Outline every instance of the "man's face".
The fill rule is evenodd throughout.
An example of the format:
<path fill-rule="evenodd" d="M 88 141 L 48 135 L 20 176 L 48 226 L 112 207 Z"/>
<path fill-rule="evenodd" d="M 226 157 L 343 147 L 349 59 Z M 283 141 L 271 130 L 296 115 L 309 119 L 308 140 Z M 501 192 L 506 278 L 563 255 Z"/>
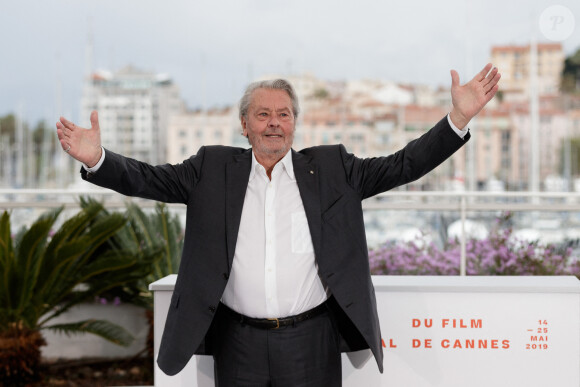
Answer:
<path fill-rule="evenodd" d="M 254 153 L 258 160 L 263 159 L 281 158 L 288 152 L 292 145 L 294 136 L 295 126 L 295 118 L 293 113 L 291 100 L 288 94 L 283 90 L 261 88 L 255 90 L 252 94 L 251 102 L 248 110 L 247 117 L 242 117 L 241 122 L 244 136 L 248 137 Z"/>

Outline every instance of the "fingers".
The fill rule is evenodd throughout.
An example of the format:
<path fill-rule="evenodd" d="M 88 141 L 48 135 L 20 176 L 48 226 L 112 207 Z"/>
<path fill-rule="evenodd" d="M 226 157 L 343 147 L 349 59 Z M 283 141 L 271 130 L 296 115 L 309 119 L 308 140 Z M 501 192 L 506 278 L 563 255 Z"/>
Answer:
<path fill-rule="evenodd" d="M 458 86 L 459 86 L 459 76 L 457 72 L 457 71 L 452 69 L 450 72 L 452 80 L 452 88 Z"/>
<path fill-rule="evenodd" d="M 69 153 L 71 149 L 71 145 L 65 141 L 60 141 L 62 149 L 67 153 Z"/>
<path fill-rule="evenodd" d="M 499 89 L 499 87 L 496 83 L 496 85 L 494 85 L 486 95 L 486 103 L 490 101 L 495 95 Z"/>
<path fill-rule="evenodd" d="M 71 146 L 72 140 L 71 136 L 73 132 L 70 127 L 72 123 L 61 117 L 60 120 L 56 123 L 57 131 L 57 136 L 61 145 L 61 148 L 68 154 L 71 150 Z"/>
<path fill-rule="evenodd" d="M 61 122 L 57 122 L 56 124 L 57 130 L 57 136 L 61 145 L 62 149 L 66 151 L 68 153 L 70 150 L 70 142 L 69 144 L 70 139 L 68 135 L 65 134 L 66 129 L 67 130 Z"/>
<path fill-rule="evenodd" d="M 482 81 L 484 80 L 492 67 L 492 65 L 493 64 L 489 63 L 476 75 L 475 79 L 481 82 Z"/>
<path fill-rule="evenodd" d="M 98 117 L 98 113 L 95 109 L 94 111 L 92 111 L 90 116 L 91 128 L 93 129 L 97 129 L 99 126 Z"/>
<path fill-rule="evenodd" d="M 498 69 L 495 67 L 493 67 L 491 71 L 488 73 L 486 77 L 483 81 L 485 83 L 487 80 L 488 82 L 498 73 Z"/>
<path fill-rule="evenodd" d="M 495 68 L 486 79 L 490 79 L 489 80 L 484 86 L 484 90 L 487 94 L 488 93 L 497 85 L 501 77 L 501 75 L 497 70 L 497 68 Z"/>
<path fill-rule="evenodd" d="M 60 140 L 61 139 L 66 139 L 70 138 L 71 134 L 72 134 L 72 130 L 65 126 L 60 122 L 57 122 L 56 126 L 57 128 L 57 134 Z"/>
<path fill-rule="evenodd" d="M 76 125 L 72 122 L 61 116 L 59 120 L 62 125 L 66 128 L 72 130 L 74 130 L 75 126 Z"/>
<path fill-rule="evenodd" d="M 61 122 L 57 122 L 56 124 L 57 130 L 57 135 L 59 139 L 59 140 L 63 140 L 68 136 L 66 132 L 67 129 L 65 127 Z"/>
<path fill-rule="evenodd" d="M 57 135 L 63 150 L 68 153 L 74 158 L 82 162 L 92 161 L 96 158 L 100 157 L 101 152 L 99 128 L 98 115 L 97 111 L 92 111 L 90 117 L 91 129 L 86 129 L 77 125 L 64 117 L 60 117 L 56 124 Z M 98 152 L 97 156 L 92 154 Z"/>

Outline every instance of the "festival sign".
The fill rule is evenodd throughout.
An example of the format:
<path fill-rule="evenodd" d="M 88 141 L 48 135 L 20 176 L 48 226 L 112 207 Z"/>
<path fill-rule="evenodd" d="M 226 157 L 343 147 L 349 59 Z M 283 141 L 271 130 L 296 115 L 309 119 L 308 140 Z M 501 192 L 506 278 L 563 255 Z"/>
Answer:
<path fill-rule="evenodd" d="M 381 327 L 384 356 L 384 373 L 379 373 L 376 363 L 369 350 L 343 354 L 343 387 L 467 387 L 497 387 L 510 386 L 543 387 L 547 386 L 576 387 L 580 386 L 580 281 L 575 277 L 473 277 L 373 276 Z M 194 356 L 181 373 L 171 377 L 164 374 L 155 366 L 155 385 L 163 386 L 214 387 L 213 362 L 211 356 Z M 155 293 L 155 348 L 157 352 L 176 277 L 171 275 L 149 286 Z"/>
<path fill-rule="evenodd" d="M 459 386 L 558 386 L 580 386 L 580 282 L 574 277 L 374 277 L 383 341 L 385 373 L 377 378 L 373 373 L 376 366 L 372 359 L 367 360 L 350 356 L 351 361 L 343 361 L 345 386 L 356 386 L 363 379 L 373 386 Z"/>

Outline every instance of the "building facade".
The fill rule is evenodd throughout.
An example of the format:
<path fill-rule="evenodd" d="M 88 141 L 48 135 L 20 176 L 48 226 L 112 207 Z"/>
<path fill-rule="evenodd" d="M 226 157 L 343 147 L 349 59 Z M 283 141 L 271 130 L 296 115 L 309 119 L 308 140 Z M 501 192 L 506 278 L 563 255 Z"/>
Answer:
<path fill-rule="evenodd" d="M 166 133 L 167 135 L 167 150 L 169 163 L 180 163 L 191 156 L 195 154 L 200 147 L 206 145 L 227 145 L 245 147 L 249 147 L 247 139 L 241 135 L 241 126 L 238 117 L 238 109 L 231 107 L 221 109 L 217 109 L 190 111 L 175 114 L 170 118 Z"/>
<path fill-rule="evenodd" d="M 518 97 L 529 98 L 530 91 L 531 45 L 504 45 L 502 46 L 494 46 L 491 50 L 491 60 L 494 65 L 500 69 L 502 75 L 500 88 L 507 97 Z M 538 82 L 538 91 L 540 95 L 554 95 L 559 93 L 561 78 L 565 56 L 561 43 L 538 43 L 537 48 Z"/>
<path fill-rule="evenodd" d="M 113 73 L 102 71 L 94 73 L 86 80 L 81 101 L 81 115 L 84 125 L 90 127 L 89 117 L 92 110 L 98 110 L 102 137 L 102 145 L 107 148 L 133 158 L 155 164 L 167 162 L 167 129 L 170 117 L 184 111 L 184 104 L 180 97 L 178 88 L 167 75 L 145 72 L 130 66 Z"/>

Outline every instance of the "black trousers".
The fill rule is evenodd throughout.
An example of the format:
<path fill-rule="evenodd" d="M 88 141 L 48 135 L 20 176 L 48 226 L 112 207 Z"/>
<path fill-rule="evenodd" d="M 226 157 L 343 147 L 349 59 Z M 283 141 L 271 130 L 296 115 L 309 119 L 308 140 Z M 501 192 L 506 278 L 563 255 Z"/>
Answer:
<path fill-rule="evenodd" d="M 263 329 L 254 327 L 235 321 L 218 308 L 213 334 L 213 347 L 216 387 L 223 387 L 333 387 L 342 385 L 340 339 L 338 329 L 328 312 L 291 326 L 282 327 L 278 329 Z"/>

